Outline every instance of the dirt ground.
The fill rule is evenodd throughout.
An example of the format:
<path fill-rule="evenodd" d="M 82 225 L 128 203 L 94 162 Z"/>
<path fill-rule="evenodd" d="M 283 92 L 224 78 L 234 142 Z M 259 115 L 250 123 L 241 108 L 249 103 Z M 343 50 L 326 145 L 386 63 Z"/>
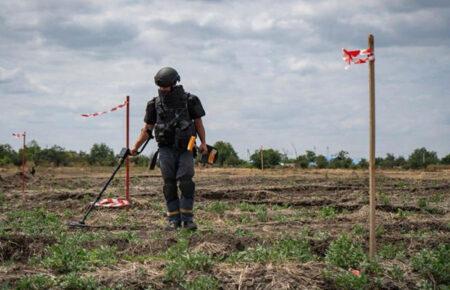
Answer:
<path fill-rule="evenodd" d="M 79 219 L 108 176 L 109 168 L 39 168 L 35 176 L 26 176 L 27 184 L 24 194 L 21 190 L 21 176 L 11 169 L 0 171 L 0 284 L 5 288 L 35 287 L 50 288 L 67 288 L 71 285 L 92 285 L 113 288 L 136 289 L 188 288 L 197 289 L 328 289 L 343 288 L 340 278 L 353 280 L 349 268 L 339 267 L 330 262 L 330 245 L 345 233 L 367 253 L 368 244 L 368 172 L 359 170 L 306 170 L 284 169 L 265 170 L 198 168 L 196 172 L 195 217 L 200 229 L 194 233 L 165 231 L 165 208 L 159 171 L 150 172 L 140 168 L 132 168 L 131 192 L 132 206 L 127 209 L 96 209 L 87 222 L 91 227 L 80 230 L 66 227 L 66 222 Z M 368 280 L 361 288 L 406 289 L 434 287 L 439 284 L 446 285 L 449 274 L 444 272 L 440 282 L 431 274 L 420 270 L 412 261 L 424 249 L 433 249 L 450 244 L 450 172 L 378 171 L 377 176 L 377 222 L 378 268 L 358 266 Z M 114 180 L 104 197 L 124 197 L 123 174 Z M 69 256 L 71 249 L 80 250 L 80 256 Z M 450 271 L 446 263 L 442 271 Z M 75 245 L 66 242 L 76 239 Z M 305 245 L 305 251 L 298 252 Z"/>

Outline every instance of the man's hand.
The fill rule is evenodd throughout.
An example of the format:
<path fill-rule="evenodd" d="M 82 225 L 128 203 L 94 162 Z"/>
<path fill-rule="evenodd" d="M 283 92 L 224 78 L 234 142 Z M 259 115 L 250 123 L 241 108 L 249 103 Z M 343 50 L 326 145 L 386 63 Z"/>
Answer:
<path fill-rule="evenodd" d="M 206 143 L 204 143 L 202 142 L 199 147 L 200 152 L 204 155 L 206 155 L 208 153 L 208 149 Z"/>
<path fill-rule="evenodd" d="M 130 155 L 132 156 L 136 156 L 137 154 L 138 149 L 134 147 L 131 149 L 130 150 Z"/>

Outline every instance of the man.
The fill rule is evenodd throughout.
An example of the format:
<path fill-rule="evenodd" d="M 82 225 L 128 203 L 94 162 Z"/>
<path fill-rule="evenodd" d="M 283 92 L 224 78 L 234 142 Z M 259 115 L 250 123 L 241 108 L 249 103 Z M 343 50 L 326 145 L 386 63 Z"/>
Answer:
<path fill-rule="evenodd" d="M 168 229 L 171 230 L 183 227 L 194 231 L 197 227 L 193 220 L 193 208 L 195 185 L 192 179 L 194 175 L 194 165 L 193 152 L 187 149 L 190 137 L 198 135 L 201 142 L 199 149 L 202 154 L 207 154 L 207 147 L 205 137 L 205 130 L 201 118 L 206 114 L 197 96 L 185 92 L 182 86 L 176 84 L 180 81 L 180 77 L 176 70 L 170 67 L 164 67 L 158 71 L 154 78 L 156 84 L 159 88 L 157 97 L 148 102 L 144 120 L 145 124 L 134 146 L 131 150 L 131 154 L 135 155 L 138 149 L 148 138 L 153 129 L 155 130 L 155 138 L 159 148 L 159 158 L 161 171 L 164 182 L 163 191 L 167 207 Z M 180 191 L 180 198 L 178 195 L 177 184 Z"/>

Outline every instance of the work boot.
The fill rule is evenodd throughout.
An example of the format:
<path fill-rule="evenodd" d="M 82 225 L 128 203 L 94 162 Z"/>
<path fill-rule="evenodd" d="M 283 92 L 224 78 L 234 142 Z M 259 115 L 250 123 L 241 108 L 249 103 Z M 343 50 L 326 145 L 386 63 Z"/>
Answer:
<path fill-rule="evenodd" d="M 172 220 L 170 221 L 169 221 L 165 229 L 167 231 L 174 231 L 180 228 L 181 226 L 181 222 L 179 221 Z"/>
<path fill-rule="evenodd" d="M 182 226 L 183 224 L 183 228 L 194 231 L 197 230 L 197 225 L 192 221 L 183 221 Z"/>

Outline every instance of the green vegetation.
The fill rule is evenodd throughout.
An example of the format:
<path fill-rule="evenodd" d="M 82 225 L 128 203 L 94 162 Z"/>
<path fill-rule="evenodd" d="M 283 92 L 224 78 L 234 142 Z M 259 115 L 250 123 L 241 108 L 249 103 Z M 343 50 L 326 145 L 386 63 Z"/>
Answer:
<path fill-rule="evenodd" d="M 388 244 L 384 244 L 380 245 L 380 250 L 379 248 L 378 255 L 383 258 L 391 260 L 392 259 L 399 259 L 404 257 L 405 255 L 405 249 L 404 245 L 398 245 L 387 243 Z"/>
<path fill-rule="evenodd" d="M 191 290 L 189 289 L 196 290 L 209 290 L 220 289 L 219 281 L 214 277 L 209 275 L 202 275 L 197 277 L 192 281 L 181 283 L 181 286 L 186 289 Z"/>
<path fill-rule="evenodd" d="M 441 244 L 435 249 L 424 249 L 417 254 L 412 258 L 412 263 L 413 269 L 423 275 L 424 278 L 428 278 L 432 277 L 437 284 L 448 285 L 450 284 L 450 244 Z"/>
<path fill-rule="evenodd" d="M 337 240 L 333 241 L 330 245 L 326 253 L 325 260 L 329 263 L 336 266 L 346 269 L 351 268 L 357 268 L 360 264 L 365 258 L 365 255 L 362 246 L 358 243 L 351 239 L 351 237 L 345 234 L 339 236 Z"/>
<path fill-rule="evenodd" d="M 213 212 L 217 214 L 224 214 L 224 212 L 230 208 L 229 204 L 227 202 L 219 201 L 214 201 L 207 205 L 207 210 Z"/>
<path fill-rule="evenodd" d="M 189 239 L 191 233 L 185 231 L 181 231 L 178 235 L 178 240 L 176 244 L 169 248 L 166 252 L 164 256 L 168 261 L 165 267 L 165 279 L 168 281 L 176 282 L 178 283 L 182 281 L 184 277 L 188 270 L 208 271 L 212 267 L 213 263 L 212 258 L 208 255 L 201 253 L 192 253 L 188 251 Z"/>
<path fill-rule="evenodd" d="M 238 155 L 231 144 L 227 142 L 222 141 L 218 141 L 212 146 L 214 147 L 218 150 L 219 154 L 216 163 L 217 166 L 222 166 L 229 167 L 242 165 L 245 162 L 239 158 Z"/>
<path fill-rule="evenodd" d="M 21 232 L 30 235 L 47 235 L 56 236 L 61 233 L 61 225 L 58 216 L 43 209 L 34 209 L 29 211 L 27 210 L 12 211 L 7 213 L 7 223 L 0 223 L 0 232 L 6 228 L 9 228 L 15 231 Z"/>
<path fill-rule="evenodd" d="M 268 262 L 282 262 L 292 260 L 292 261 L 305 262 L 313 260 L 314 256 L 311 251 L 310 246 L 307 240 L 302 238 L 295 239 L 287 237 L 277 240 L 273 245 L 260 244 L 255 247 L 239 252 L 234 252 L 227 260 L 232 263 L 251 262 L 259 262 L 263 263 Z"/>
<path fill-rule="evenodd" d="M 331 206 L 326 206 L 321 208 L 319 213 L 320 217 L 321 217 L 325 219 L 331 219 L 336 217 L 337 213 L 335 207 Z"/>
<path fill-rule="evenodd" d="M 117 260 L 115 247 L 103 246 L 90 250 L 85 249 L 81 244 L 79 239 L 76 237 L 72 237 L 68 238 L 65 238 L 57 244 L 49 246 L 46 250 L 46 255 L 42 261 L 42 265 L 60 274 L 89 269 L 89 268 L 114 264 Z"/>
<path fill-rule="evenodd" d="M 262 151 L 264 166 L 266 168 L 272 168 L 278 165 L 279 165 L 283 158 L 282 154 L 278 151 L 270 148 L 271 149 L 263 149 Z M 261 168 L 261 150 L 257 150 L 250 156 L 250 160 L 253 166 L 257 168 Z"/>

